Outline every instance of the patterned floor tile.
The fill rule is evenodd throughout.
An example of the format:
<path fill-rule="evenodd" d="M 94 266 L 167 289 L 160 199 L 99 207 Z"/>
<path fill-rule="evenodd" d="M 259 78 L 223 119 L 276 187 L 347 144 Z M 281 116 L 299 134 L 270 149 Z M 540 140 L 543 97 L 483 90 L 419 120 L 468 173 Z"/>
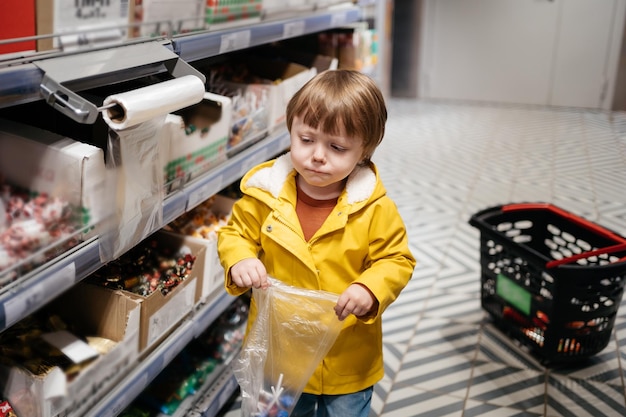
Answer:
<path fill-rule="evenodd" d="M 542 416 L 544 415 L 543 411 L 536 413 L 525 410 L 521 410 L 510 408 L 488 403 L 484 403 L 468 400 L 465 405 L 463 417 L 527 417 Z"/>
<path fill-rule="evenodd" d="M 439 352 L 435 350 L 417 349 L 408 351 L 404 358 L 402 367 L 396 376 L 391 392 L 408 387 L 431 391 L 440 395 L 450 395 L 462 399 L 466 396 L 472 369 L 472 363 L 468 355 L 472 354 L 474 347 L 466 345 L 465 350 L 461 350 L 455 354 L 448 352 Z"/>
<path fill-rule="evenodd" d="M 551 375 L 548 381 L 547 396 L 547 414 L 568 417 L 626 416 L 626 407 L 624 401 L 624 388 L 587 380 L 581 380 L 559 376 Z"/>
<path fill-rule="evenodd" d="M 514 368 L 503 364 L 477 361 L 474 368 L 468 397 L 473 400 L 521 411 L 528 411 L 540 415 L 544 409 L 546 384 L 546 377 L 544 372 L 534 370 Z"/>
<path fill-rule="evenodd" d="M 479 341 L 479 325 L 475 325 L 455 322 L 445 319 L 422 318 L 418 324 L 410 344 L 409 350 L 413 351 L 422 350 L 426 350 L 449 355 L 460 355 L 464 356 L 469 360 L 473 360 L 475 356 L 477 345 Z"/>
<path fill-rule="evenodd" d="M 441 393 L 431 392 L 412 387 L 406 387 L 395 389 L 391 392 L 382 410 L 380 417 L 463 417 L 464 399 L 443 395 Z"/>
<path fill-rule="evenodd" d="M 480 306 L 480 297 L 477 293 L 478 285 L 475 285 L 476 290 L 473 294 L 449 292 L 444 292 L 436 290 L 430 294 L 425 312 L 425 316 L 430 317 L 437 317 L 467 323 L 480 323 L 485 315 Z"/>

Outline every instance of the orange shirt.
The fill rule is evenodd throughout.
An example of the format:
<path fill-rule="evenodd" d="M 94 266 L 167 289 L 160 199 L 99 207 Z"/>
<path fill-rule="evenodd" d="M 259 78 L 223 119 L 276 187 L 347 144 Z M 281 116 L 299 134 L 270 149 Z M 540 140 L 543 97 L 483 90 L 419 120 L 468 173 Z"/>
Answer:
<path fill-rule="evenodd" d="M 324 222 L 337 203 L 338 198 L 335 198 L 327 200 L 320 200 L 314 199 L 307 195 L 297 186 L 297 197 L 296 210 L 304 235 L 305 240 L 309 241 L 310 239 L 321 226 Z"/>

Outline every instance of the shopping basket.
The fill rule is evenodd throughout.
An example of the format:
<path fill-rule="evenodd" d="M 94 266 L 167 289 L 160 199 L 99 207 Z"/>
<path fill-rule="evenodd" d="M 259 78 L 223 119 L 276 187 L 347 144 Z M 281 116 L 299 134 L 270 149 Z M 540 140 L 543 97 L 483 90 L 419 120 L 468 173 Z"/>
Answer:
<path fill-rule="evenodd" d="M 626 239 L 616 233 L 548 203 L 522 203 L 498 206 L 483 210 L 471 216 L 469 223 L 480 230 L 481 294 L 481 305 L 490 315 L 498 328 L 525 346 L 545 364 L 577 361 L 595 355 L 606 347 L 610 339 L 617 312 L 622 298 L 626 276 Z"/>

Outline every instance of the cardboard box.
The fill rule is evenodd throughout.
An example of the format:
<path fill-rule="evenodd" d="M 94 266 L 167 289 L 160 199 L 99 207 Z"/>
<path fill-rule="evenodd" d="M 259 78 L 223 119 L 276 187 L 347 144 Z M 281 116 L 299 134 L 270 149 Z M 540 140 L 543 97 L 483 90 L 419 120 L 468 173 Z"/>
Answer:
<path fill-rule="evenodd" d="M 204 25 L 204 20 L 203 18 L 206 0 L 130 0 L 130 22 L 133 26 L 130 37 L 147 37 L 170 36 L 203 29 Z"/>
<path fill-rule="evenodd" d="M 105 218 L 110 208 L 105 202 L 105 167 L 103 151 L 99 148 L 30 126 L 0 119 L 0 182 L 19 193 L 16 201 L 24 202 L 24 207 L 38 214 L 29 218 L 24 216 L 10 216 L 0 229 L 5 239 L 0 244 L 0 286 L 16 280 L 34 268 L 60 255 L 96 233 L 94 226 Z M 37 195 L 46 193 L 49 197 L 42 197 L 43 209 L 37 212 L 35 207 L 39 205 Z M 6 215 L 4 205 L 0 204 L 0 212 Z M 21 239 L 9 238 L 13 234 Z M 20 189 L 27 190 L 31 195 L 24 193 Z M 50 224 L 59 226 L 51 229 Z"/>
<path fill-rule="evenodd" d="M 183 237 L 157 232 L 139 245 L 149 244 L 151 240 L 156 239 L 159 247 L 170 247 L 174 253 L 186 247 L 196 258 L 189 276 L 179 283 L 165 295 L 160 291 L 156 291 L 147 296 L 136 294 L 131 291 L 112 289 L 89 283 L 100 291 L 103 297 L 109 297 L 108 293 L 119 294 L 139 303 L 141 308 L 140 321 L 139 352 L 142 357 L 151 351 L 174 330 L 177 325 L 192 313 L 199 299 L 205 267 L 206 246 L 191 242 L 184 241 Z"/>
<path fill-rule="evenodd" d="M 0 13 L 0 39 L 3 40 L 36 36 L 36 31 L 35 22 L 36 18 L 35 11 L 35 0 L 4 0 L 2 4 L 2 13 Z M 0 54 L 5 54 L 24 51 L 35 51 L 36 47 L 36 40 L 24 41 L 0 45 Z"/>
<path fill-rule="evenodd" d="M 258 102 L 265 103 L 268 132 L 285 123 L 285 115 L 286 107 L 293 94 L 317 73 L 316 68 L 309 68 L 292 62 L 248 57 L 243 61 L 234 63 L 235 72 L 242 71 L 241 67 L 245 67 L 244 72 L 253 77 L 256 81 L 245 84 L 241 82 L 224 82 L 232 90 L 240 90 L 245 92 L 256 91 L 254 99 Z M 238 118 L 237 107 L 234 99 L 234 118 Z M 231 133 L 231 142 L 236 143 L 233 139 Z M 248 98 L 246 102 L 252 102 Z"/>
<path fill-rule="evenodd" d="M 293 96 L 303 85 L 317 74 L 316 68 L 308 68 L 302 65 L 290 62 L 275 61 L 269 60 L 256 60 L 249 63 L 250 67 L 254 70 L 255 74 L 270 81 L 269 103 L 268 116 L 268 130 L 272 130 L 275 128 L 284 124 L 286 115 L 286 107 L 289 101 Z"/>
<path fill-rule="evenodd" d="M 322 54 L 338 58 L 338 67 L 341 69 L 350 69 L 360 71 L 369 71 L 373 65 L 377 62 L 377 50 L 376 31 L 369 28 L 368 22 L 354 22 L 343 27 L 318 34 L 319 49 Z"/>
<path fill-rule="evenodd" d="M 170 234 L 174 238 L 181 239 L 187 244 L 191 246 L 200 246 L 204 248 L 204 260 L 201 267 L 202 267 L 197 280 L 196 291 L 198 295 L 196 299 L 196 305 L 203 304 L 210 300 L 216 289 L 215 281 L 216 267 L 215 263 L 217 258 L 217 241 L 214 239 L 204 239 L 182 235 L 171 232 L 162 232 Z M 218 264 L 219 267 L 219 259 Z"/>
<path fill-rule="evenodd" d="M 217 250 L 217 237 L 208 240 L 204 239 L 197 239 L 207 243 L 206 260 L 206 272 L 202 292 L 203 302 L 208 302 L 215 294 L 219 294 L 224 285 L 224 271 L 219 258 Z M 232 212 L 232 208 L 236 200 L 234 199 L 218 195 L 216 195 L 212 208 L 213 212 L 217 215 L 229 218 Z"/>
<path fill-rule="evenodd" d="M 84 225 L 94 225 L 108 215 L 104 197 L 105 179 L 106 172 L 103 152 L 100 148 L 27 125 L 0 119 L 0 172 L 8 183 L 33 191 L 58 197 L 84 210 Z"/>
<path fill-rule="evenodd" d="M 205 253 L 204 270 L 199 291 L 199 303 L 207 303 L 218 293 L 224 284 L 224 272 L 219 259 L 217 249 L 217 231 L 220 226 L 215 226 L 215 232 L 204 238 L 182 234 L 186 231 L 179 230 L 167 232 L 189 244 L 197 245 L 201 245 L 206 248 Z M 209 210 L 214 213 L 216 218 L 228 219 L 232 211 L 232 207 L 236 200 L 219 195 L 213 197 Z M 186 215 L 190 218 L 194 218 L 197 211 L 200 216 L 207 216 L 204 204 L 200 205 Z M 185 232 L 191 232 L 190 228 Z M 171 223 L 167 228 L 171 228 Z"/>
<path fill-rule="evenodd" d="M 136 366 L 139 354 L 138 349 L 140 313 L 140 306 L 137 301 L 112 293 L 104 297 L 97 286 L 79 284 L 53 302 L 49 310 L 58 313 L 67 322 L 75 323 L 86 335 L 100 336 L 118 343 L 108 353 L 94 360 L 72 380 L 68 381 L 63 371 L 59 368 L 53 368 L 44 376 L 36 376 L 21 368 L 0 366 L 0 380 L 3 396 L 8 399 L 20 417 L 51 417 L 61 413 L 68 416 L 82 416 L 129 371 Z"/>
<path fill-rule="evenodd" d="M 36 0 L 37 25 L 37 35 L 59 35 L 54 37 L 37 40 L 37 51 L 44 51 L 54 49 L 61 49 L 65 51 L 73 51 L 87 47 L 112 45 L 119 44 L 128 38 L 129 8 L 129 0 L 86 1 L 66 0 Z"/>
<path fill-rule="evenodd" d="M 232 117 L 232 102 L 230 98 L 207 92 L 201 102 L 166 117 L 166 123 L 168 131 L 163 146 L 166 162 L 164 169 L 166 183 L 177 181 L 186 182 L 209 170 L 226 159 L 229 134 Z"/>
<path fill-rule="evenodd" d="M 229 61 L 227 64 L 201 69 L 207 76 L 207 91 L 231 98 L 231 117 L 229 129 L 229 137 L 227 145 L 227 155 L 231 156 L 253 143 L 267 135 L 268 129 L 268 115 L 270 86 L 261 84 L 248 84 L 241 82 L 232 82 L 233 76 L 244 69 L 238 64 Z"/>

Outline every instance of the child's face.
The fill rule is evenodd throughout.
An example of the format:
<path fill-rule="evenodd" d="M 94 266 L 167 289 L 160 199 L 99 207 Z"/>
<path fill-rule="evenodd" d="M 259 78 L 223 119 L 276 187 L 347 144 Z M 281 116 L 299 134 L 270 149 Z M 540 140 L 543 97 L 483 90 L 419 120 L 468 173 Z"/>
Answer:
<path fill-rule="evenodd" d="M 342 182 L 354 169 L 361 160 L 363 151 L 362 141 L 357 138 L 348 137 L 342 127 L 338 135 L 330 135 L 303 123 L 301 118 L 295 116 L 291 129 L 291 158 L 295 168 L 305 182 L 311 187 L 326 188 L 331 189 L 338 186 L 343 186 Z"/>

